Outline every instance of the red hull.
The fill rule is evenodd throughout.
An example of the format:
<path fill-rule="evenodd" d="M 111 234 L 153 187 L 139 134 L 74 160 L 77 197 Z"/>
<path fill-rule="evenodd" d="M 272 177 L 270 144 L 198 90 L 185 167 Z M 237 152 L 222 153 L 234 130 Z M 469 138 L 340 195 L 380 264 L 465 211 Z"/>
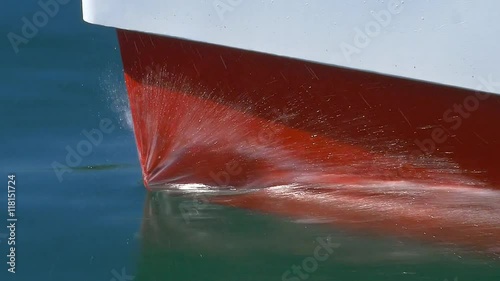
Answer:
<path fill-rule="evenodd" d="M 124 31 L 118 31 L 140 160 L 146 185 L 151 189 L 167 183 L 201 183 L 209 185 L 251 188 L 296 183 L 304 185 L 349 184 L 358 186 L 403 181 L 429 187 L 455 187 L 471 195 L 476 188 L 490 189 L 496 199 L 500 183 L 500 132 L 495 124 L 500 112 L 500 97 L 472 91 L 339 68 L 285 58 L 183 40 Z M 472 236 L 478 239 L 477 244 L 492 250 L 500 237 L 499 225 L 493 220 L 483 220 L 476 229 L 473 220 L 461 225 L 460 216 L 421 219 L 423 215 L 449 211 L 450 205 L 429 202 L 430 198 L 424 197 L 412 207 L 421 212 L 419 216 L 401 213 L 405 208 L 386 210 L 352 210 L 352 204 L 331 206 L 335 198 L 344 198 L 345 202 L 367 202 L 375 207 L 390 199 L 402 206 L 413 202 L 411 198 L 392 198 L 390 194 L 361 189 L 339 191 L 302 189 L 301 196 L 277 195 L 270 191 L 263 191 L 248 195 L 217 200 L 222 203 L 297 217 L 318 216 L 353 226 L 360 220 L 367 222 L 379 215 L 378 211 L 386 212 L 383 221 L 375 228 L 399 232 L 412 232 L 425 228 L 431 237 L 439 236 L 461 243 Z M 500 208 L 496 202 L 477 202 L 476 215 L 484 217 L 495 214 Z M 477 79 L 485 90 L 493 84 L 486 77 Z M 455 233 L 438 229 L 443 221 L 448 223 Z M 284 204 L 266 204 L 277 200 Z M 444 196 L 438 189 L 433 195 Z"/>

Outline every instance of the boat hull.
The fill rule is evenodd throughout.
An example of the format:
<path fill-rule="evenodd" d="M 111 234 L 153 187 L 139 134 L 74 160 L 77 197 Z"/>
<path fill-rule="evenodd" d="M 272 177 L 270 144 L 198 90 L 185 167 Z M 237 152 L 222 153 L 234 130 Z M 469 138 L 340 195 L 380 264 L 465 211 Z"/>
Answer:
<path fill-rule="evenodd" d="M 500 185 L 500 166 L 497 162 L 500 156 L 500 131 L 496 129 L 496 120 L 500 111 L 500 98 L 492 94 L 330 66 L 299 60 L 191 41 L 118 29 L 119 38 L 140 160 L 146 185 L 151 188 L 174 183 L 198 183 L 223 187 L 242 187 L 251 188 L 289 183 L 352 183 L 382 181 L 409 181 L 440 185 L 471 186 L 498 189 Z M 478 77 L 478 88 L 486 91 L 497 86 L 492 77 Z"/>
<path fill-rule="evenodd" d="M 500 207 L 500 168 L 497 162 L 500 155 L 500 134 L 495 121 L 500 111 L 500 99 L 497 95 L 324 65 L 305 61 L 173 38 L 129 31 L 117 30 L 119 38 L 137 145 L 145 183 L 148 189 L 193 189 L 200 192 L 212 188 L 244 192 L 237 195 L 220 195 L 202 198 L 206 204 L 213 203 L 263 212 L 306 222 L 327 223 L 363 232 L 412 238 L 447 245 L 457 245 L 499 257 L 500 224 L 496 218 Z M 491 77 L 479 77 L 479 88 L 488 89 L 497 85 Z M 183 215 L 200 212 L 196 207 Z"/>

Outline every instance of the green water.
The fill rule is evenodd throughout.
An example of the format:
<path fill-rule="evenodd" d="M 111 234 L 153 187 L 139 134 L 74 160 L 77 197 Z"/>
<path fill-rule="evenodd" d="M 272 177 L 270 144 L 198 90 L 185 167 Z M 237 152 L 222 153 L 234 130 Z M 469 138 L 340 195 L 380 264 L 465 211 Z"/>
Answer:
<path fill-rule="evenodd" d="M 27 44 L 21 45 L 16 55 L 6 35 L 10 32 L 21 33 L 22 17 L 30 17 L 40 9 L 36 1 L 8 2 L 0 21 L 1 39 L 0 148 L 0 182 L 4 188 L 0 194 L 0 280 L 110 280 L 283 280 L 283 274 L 301 265 L 301 274 L 287 274 L 285 280 L 500 280 L 500 263 L 486 256 L 466 254 L 456 249 L 447 249 L 391 237 L 374 237 L 319 224 L 305 223 L 253 212 L 201 203 L 187 218 L 180 206 L 197 202 L 188 196 L 174 196 L 163 193 L 149 194 L 143 188 L 133 135 L 127 123 L 126 102 L 118 46 L 113 29 L 88 25 L 81 21 L 80 2 L 75 0 L 64 6 Z M 7 262 L 7 176 L 16 173 L 16 274 L 9 273 Z M 83 132 L 99 128 L 102 120 L 109 120 L 109 133 L 103 133 L 98 145 L 92 144 L 89 153 L 79 159 L 67 158 L 67 147 L 76 150 L 80 142 L 89 140 Z M 337 246 L 330 253 L 323 249 L 322 260 L 315 259 L 315 250 L 326 237 Z M 56 162 L 69 168 L 59 175 L 52 166 Z M 73 161 L 79 163 L 72 168 L 67 164 Z"/>
<path fill-rule="evenodd" d="M 248 211 L 201 203 L 189 196 L 171 196 L 164 193 L 147 195 L 145 206 L 141 237 L 143 241 L 137 276 L 138 280 L 398 280 L 498 280 L 498 263 L 451 248 L 441 248 L 412 241 L 390 237 L 378 237 L 368 236 L 318 224 L 307 224 Z M 325 247 L 320 252 L 322 260 L 311 261 L 315 256 L 315 250 L 321 243 L 317 240 L 327 238 L 336 245 L 327 257 Z M 197 212 L 192 212 L 187 217 L 180 206 L 186 202 L 194 202 Z M 283 279 L 283 274 L 289 269 L 293 274 L 293 266 L 301 267 L 302 271 L 296 275 L 290 274 Z"/>

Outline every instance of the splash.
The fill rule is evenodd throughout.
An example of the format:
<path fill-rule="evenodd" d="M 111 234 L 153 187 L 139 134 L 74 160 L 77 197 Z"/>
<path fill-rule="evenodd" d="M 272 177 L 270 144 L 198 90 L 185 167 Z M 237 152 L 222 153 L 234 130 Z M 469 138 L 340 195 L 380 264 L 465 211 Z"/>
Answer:
<path fill-rule="evenodd" d="M 428 185 L 481 186 L 482 181 L 462 175 L 458 166 L 449 160 L 437 157 L 429 158 L 374 149 L 370 150 L 354 144 L 348 139 L 334 139 L 294 127 L 293 124 L 304 122 L 296 118 L 298 107 L 269 108 L 270 116 L 264 118 L 253 110 L 258 104 L 245 100 L 252 93 L 218 93 L 179 75 L 166 72 L 160 68 L 150 69 L 142 81 L 129 80 L 129 93 L 138 148 L 146 185 L 152 189 L 174 188 L 178 184 L 200 184 L 221 189 L 251 189 L 290 184 L 370 184 L 384 182 L 390 184 L 397 181 L 420 182 Z M 227 102 L 230 98 L 238 100 L 238 106 Z M 321 122 L 315 119 L 308 122 Z"/>
<path fill-rule="evenodd" d="M 120 129 L 128 129 L 133 131 L 133 125 L 132 116 L 127 95 L 127 91 L 125 86 L 123 82 L 122 74 L 122 70 L 118 70 L 117 67 L 110 67 L 101 75 L 100 82 L 100 86 L 106 94 L 106 101 L 109 106 L 110 110 L 115 113 L 120 125 Z"/>

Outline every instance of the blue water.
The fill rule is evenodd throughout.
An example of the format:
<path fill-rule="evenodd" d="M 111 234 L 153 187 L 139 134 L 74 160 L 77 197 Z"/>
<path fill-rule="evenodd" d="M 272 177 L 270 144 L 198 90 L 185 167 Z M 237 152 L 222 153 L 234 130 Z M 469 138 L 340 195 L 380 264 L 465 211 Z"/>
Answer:
<path fill-rule="evenodd" d="M 1 17 L 0 100 L 0 203 L 0 280 L 116 280 L 281 280 L 284 273 L 311 256 L 318 244 L 318 238 L 331 236 L 340 246 L 328 260 L 320 263 L 312 273 L 287 280 L 500 280 L 499 262 L 482 256 L 465 256 L 453 249 L 443 249 L 390 237 L 371 237 L 319 225 L 293 221 L 237 209 L 208 205 L 201 208 L 188 220 L 179 212 L 181 202 L 194 202 L 190 196 L 173 196 L 162 193 L 148 194 L 143 187 L 133 135 L 129 122 L 119 49 L 114 29 L 88 25 L 81 18 L 81 3 L 74 0 L 60 8 L 27 44 L 21 44 L 16 54 L 7 36 L 10 31 L 21 35 L 22 17 L 30 18 L 41 9 L 36 1 L 8 1 Z M 7 257 L 9 253 L 7 242 L 7 176 L 13 173 L 16 177 L 16 274 L 8 272 Z M 81 132 L 100 128 L 101 122 L 107 122 L 108 133 L 103 132 L 101 141 L 78 159 L 67 158 L 67 147 L 76 151 L 89 138 Z M 68 167 L 60 177 L 52 166 L 55 162 Z"/>
<path fill-rule="evenodd" d="M 142 218 L 145 193 L 142 183 L 132 131 L 124 121 L 124 115 L 110 100 L 126 100 L 119 50 L 114 30 L 88 25 L 81 20 L 81 2 L 74 0 L 64 6 L 27 44 L 22 44 L 16 55 L 7 37 L 10 31 L 21 35 L 22 17 L 30 18 L 41 9 L 36 1 L 9 1 L 3 9 L 0 26 L 2 37 L 1 43 L 0 158 L 0 177 L 3 187 L 0 193 L 0 233 L 6 234 L 7 198 L 7 174 L 16 173 L 16 208 L 18 220 L 16 230 L 16 274 L 7 272 L 7 241 L 0 236 L 0 280 L 111 280 L 113 268 L 119 271 L 125 267 L 127 272 L 134 272 L 137 264 L 139 243 L 137 238 Z M 93 146 L 90 154 L 82 158 L 79 168 L 63 174 L 61 183 L 51 165 L 55 161 L 66 164 L 66 145 L 75 149 L 78 143 L 86 139 L 81 130 L 99 129 L 99 122 L 108 117 L 115 128 L 111 133 L 104 135 L 101 144 Z"/>

